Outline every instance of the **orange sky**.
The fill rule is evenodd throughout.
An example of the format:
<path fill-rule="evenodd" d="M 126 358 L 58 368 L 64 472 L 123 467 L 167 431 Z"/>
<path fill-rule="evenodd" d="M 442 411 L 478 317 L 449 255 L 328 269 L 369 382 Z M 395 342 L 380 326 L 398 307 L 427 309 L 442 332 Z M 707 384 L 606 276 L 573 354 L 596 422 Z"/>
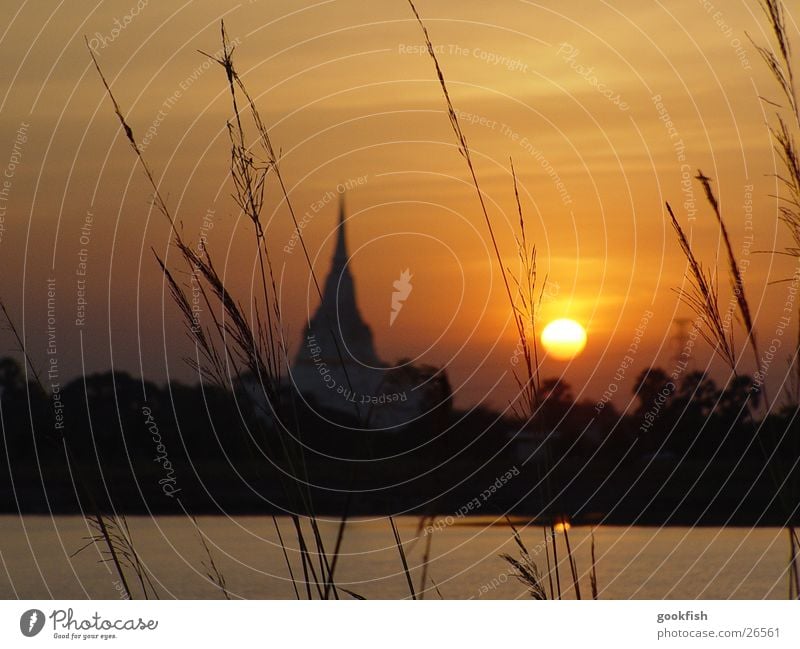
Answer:
<path fill-rule="evenodd" d="M 336 220 L 335 200 L 315 212 L 313 205 L 348 181 L 348 233 L 359 299 L 384 361 L 407 357 L 447 367 L 461 406 L 486 398 L 500 406 L 511 396 L 509 374 L 516 340 L 485 223 L 454 142 L 430 59 L 420 53 L 421 35 L 404 0 L 296 2 L 124 2 L 25 4 L 15 15 L 7 11 L 0 74 L 0 166 L 15 163 L 0 232 L 0 292 L 24 325 L 34 359 L 47 361 L 47 278 L 56 277 L 58 358 L 64 377 L 113 367 L 156 379 L 192 377 L 180 359 L 188 347 L 149 250 L 165 251 L 169 232 L 162 218 L 149 210 L 149 193 L 91 65 L 82 37 L 90 40 L 189 240 L 197 240 L 207 211 L 214 210 L 208 245 L 233 288 L 246 297 L 254 262 L 249 224 L 238 219 L 227 178 L 228 148 L 224 126 L 229 110 L 223 74 L 196 50 L 216 51 L 221 16 L 237 46 L 238 65 L 268 124 L 299 214 L 310 214 L 303 232 L 320 274 L 327 272 Z M 541 275 L 550 278 L 542 318 L 572 317 L 589 330 L 588 347 L 572 364 L 545 360 L 544 374 L 565 376 L 577 394 L 595 400 L 610 384 L 645 312 L 653 312 L 633 364 L 616 388 L 627 400 L 633 375 L 644 366 L 672 364 L 674 319 L 690 316 L 671 289 L 681 283 L 684 265 L 662 206 L 671 200 L 705 260 L 712 262 L 719 249 L 718 232 L 696 182 L 680 186 L 698 167 L 715 180 L 737 253 L 741 253 L 750 222 L 743 205 L 752 196 L 753 251 L 776 248 L 775 164 L 760 96 L 778 96 L 745 32 L 761 43 L 769 39 L 756 2 L 420 2 L 418 7 L 429 28 L 470 144 L 502 252 L 514 269 L 516 216 L 508 160 L 513 157 L 531 237 L 538 245 Z M 286 326 L 295 345 L 307 311 L 317 306 L 299 248 L 285 253 L 292 227 L 285 208 L 270 214 L 269 236 L 280 277 Z M 792 261 L 755 254 L 744 278 L 763 338 L 770 339 L 787 287 L 766 283 L 792 274 Z M 407 267 L 413 275 L 413 291 L 390 328 L 392 284 Z M 79 250 L 87 247 L 85 325 L 75 327 Z M 81 229 L 88 211 L 93 215 L 90 242 L 82 246 Z M 777 388 L 787 372 L 782 361 L 771 370 L 770 381 Z M 710 356 L 702 346 L 694 364 L 704 368 Z M 28 140 L 13 146 L 22 125 Z"/>

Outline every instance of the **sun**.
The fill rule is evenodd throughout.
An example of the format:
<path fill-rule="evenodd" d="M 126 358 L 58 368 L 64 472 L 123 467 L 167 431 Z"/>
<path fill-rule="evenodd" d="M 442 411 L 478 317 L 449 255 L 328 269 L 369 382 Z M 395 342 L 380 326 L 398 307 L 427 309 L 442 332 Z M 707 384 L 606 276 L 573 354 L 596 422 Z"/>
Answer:
<path fill-rule="evenodd" d="M 550 356 L 558 360 L 569 360 L 580 354 L 586 345 L 587 337 L 584 327 L 574 320 L 565 318 L 552 321 L 542 330 L 541 341 L 543 346 Z"/>

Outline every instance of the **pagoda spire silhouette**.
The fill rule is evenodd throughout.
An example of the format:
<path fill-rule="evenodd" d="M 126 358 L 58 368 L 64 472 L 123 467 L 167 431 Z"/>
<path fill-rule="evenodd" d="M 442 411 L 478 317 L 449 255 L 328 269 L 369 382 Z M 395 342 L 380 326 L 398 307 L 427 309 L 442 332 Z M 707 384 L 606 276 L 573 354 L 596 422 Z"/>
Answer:
<path fill-rule="evenodd" d="M 349 372 L 351 366 L 357 367 L 361 366 L 378 367 L 382 365 L 375 351 L 372 331 L 359 310 L 356 295 L 356 286 L 352 271 L 347 243 L 345 206 L 343 196 L 339 201 L 338 222 L 335 247 L 329 271 L 322 287 L 322 300 L 305 328 L 302 344 L 295 359 L 295 365 L 310 363 L 318 365 L 320 360 L 332 365 L 340 366 L 344 362 Z M 321 348 L 319 353 L 312 354 L 313 345 L 308 342 L 316 342 L 316 346 Z"/>
<path fill-rule="evenodd" d="M 321 285 L 321 301 L 305 327 L 290 373 L 294 389 L 303 396 L 303 401 L 314 410 L 338 412 L 357 419 L 359 424 L 378 430 L 394 430 L 412 421 L 423 412 L 440 403 L 450 404 L 450 393 L 445 374 L 429 366 L 413 366 L 408 364 L 392 367 L 381 361 L 376 353 L 372 331 L 358 307 L 357 292 L 347 240 L 347 221 L 344 199 L 340 197 L 335 244 L 328 273 Z M 391 291 L 387 288 L 387 311 L 391 306 Z"/>
<path fill-rule="evenodd" d="M 346 218 L 344 199 L 340 197 L 335 245 L 328 273 L 321 285 L 321 301 L 306 325 L 290 373 L 295 389 L 318 406 L 362 417 L 365 409 L 357 403 L 366 395 L 374 395 L 379 388 L 385 373 L 385 366 L 379 359 L 375 350 L 372 330 L 366 322 L 358 306 L 355 282 L 347 243 Z"/>

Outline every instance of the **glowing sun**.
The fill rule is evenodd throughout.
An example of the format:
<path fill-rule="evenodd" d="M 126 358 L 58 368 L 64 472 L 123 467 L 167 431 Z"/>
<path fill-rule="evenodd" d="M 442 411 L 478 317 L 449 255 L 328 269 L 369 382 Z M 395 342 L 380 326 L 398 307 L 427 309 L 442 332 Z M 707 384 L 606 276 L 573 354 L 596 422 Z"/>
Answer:
<path fill-rule="evenodd" d="M 576 356 L 584 349 L 587 339 L 586 330 L 577 322 L 570 319 L 557 319 L 549 323 L 542 332 L 541 337 L 542 344 L 550 356 L 558 360 L 568 360 Z"/>

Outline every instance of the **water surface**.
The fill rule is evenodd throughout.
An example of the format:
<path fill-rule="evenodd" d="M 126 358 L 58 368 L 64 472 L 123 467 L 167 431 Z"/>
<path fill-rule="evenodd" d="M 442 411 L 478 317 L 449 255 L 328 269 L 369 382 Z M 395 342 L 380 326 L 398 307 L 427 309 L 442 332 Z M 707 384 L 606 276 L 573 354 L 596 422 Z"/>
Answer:
<path fill-rule="evenodd" d="M 653 528 L 599 527 L 594 530 L 600 597 L 605 599 L 786 598 L 788 591 L 787 580 L 788 532 L 775 528 Z M 83 518 L 72 516 L 0 516 L 0 596 L 4 598 L 119 598 L 122 590 L 115 572 L 94 545 L 71 557 L 93 532 Z M 509 527 L 486 518 L 448 522 L 439 518 L 432 531 L 421 530 L 419 518 L 401 517 L 396 522 L 406 550 L 415 585 L 421 590 L 426 552 L 429 557 L 425 579 L 425 597 L 454 599 L 485 598 L 497 599 L 526 597 L 525 588 L 514 579 L 499 553 L 519 554 Z M 199 517 L 198 523 L 234 598 L 295 598 L 294 590 L 272 518 L 244 515 L 240 517 Z M 220 590 L 206 577 L 208 560 L 190 519 L 174 516 L 132 517 L 128 520 L 135 547 L 163 598 L 220 598 Z M 409 592 L 388 519 L 354 519 L 347 524 L 335 571 L 337 584 L 368 598 L 406 598 Z M 580 575 L 580 587 L 585 598 L 590 592 L 589 569 L 591 564 L 590 528 L 572 528 L 568 534 Z M 527 526 L 519 523 L 523 540 L 543 573 L 547 564 L 542 527 Z M 289 518 L 277 519 L 295 576 L 303 576 L 296 537 Z M 557 535 L 562 587 L 566 596 L 573 597 L 572 580 L 565 558 L 564 533 Z M 339 522 L 327 519 L 322 525 L 322 534 L 328 553 L 334 548 Z M 139 593 L 131 574 L 134 597 Z M 310 543 L 311 531 L 305 528 Z"/>

